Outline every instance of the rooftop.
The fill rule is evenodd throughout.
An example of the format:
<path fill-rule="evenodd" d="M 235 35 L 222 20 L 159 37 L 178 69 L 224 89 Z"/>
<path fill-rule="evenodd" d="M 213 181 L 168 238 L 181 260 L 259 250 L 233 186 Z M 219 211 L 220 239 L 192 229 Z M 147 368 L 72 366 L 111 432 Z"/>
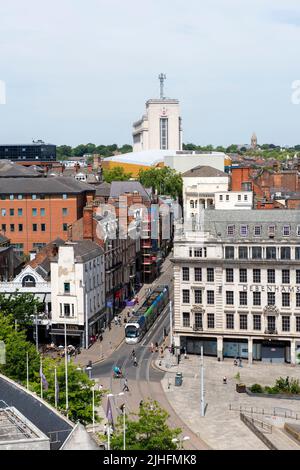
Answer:
<path fill-rule="evenodd" d="M 78 194 L 88 191 L 95 191 L 95 189 L 88 184 L 76 180 L 72 177 L 63 177 L 59 178 L 0 178 L 0 193 L 7 194 Z"/>
<path fill-rule="evenodd" d="M 142 185 L 140 182 L 136 181 L 113 181 L 111 184 L 110 193 L 110 197 L 113 198 L 118 197 L 127 193 L 132 193 L 136 192 L 140 194 L 142 196 L 148 199 L 150 199 L 150 195 Z"/>
<path fill-rule="evenodd" d="M 228 174 L 224 172 L 209 166 L 204 166 L 200 165 L 189 170 L 182 174 L 183 177 L 212 177 L 210 178 L 219 177 L 224 177 L 229 178 Z"/>
<path fill-rule="evenodd" d="M 0 409 L 0 443 L 18 441 L 22 440 L 43 439 L 48 440 L 49 438 L 43 433 L 38 429 L 20 413 L 13 407 L 5 407 Z M 4 402 L 1 404 L 5 406 Z"/>
<path fill-rule="evenodd" d="M 9 160 L 0 160 L 0 178 L 10 178 L 10 177 L 14 178 L 21 177 L 25 178 L 34 177 L 41 177 L 42 175 L 40 171 L 37 171 L 37 169 L 33 167 L 28 168 L 22 165 L 19 165 Z"/>

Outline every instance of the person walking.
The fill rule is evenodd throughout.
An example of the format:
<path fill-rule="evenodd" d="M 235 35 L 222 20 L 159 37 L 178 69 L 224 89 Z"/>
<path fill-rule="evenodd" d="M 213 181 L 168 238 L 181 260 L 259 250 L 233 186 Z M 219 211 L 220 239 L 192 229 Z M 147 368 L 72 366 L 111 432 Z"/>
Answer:
<path fill-rule="evenodd" d="M 151 353 L 155 352 L 154 351 L 154 346 L 153 342 L 151 342 L 150 347 Z"/>
<path fill-rule="evenodd" d="M 227 384 L 227 378 L 225 375 L 223 378 L 223 384 Z"/>
<path fill-rule="evenodd" d="M 134 356 L 133 363 L 136 368 L 138 365 L 137 358 L 138 357 Z"/>
<path fill-rule="evenodd" d="M 125 392 L 129 392 L 128 382 L 127 378 L 124 379 L 123 392 L 127 391 Z"/>

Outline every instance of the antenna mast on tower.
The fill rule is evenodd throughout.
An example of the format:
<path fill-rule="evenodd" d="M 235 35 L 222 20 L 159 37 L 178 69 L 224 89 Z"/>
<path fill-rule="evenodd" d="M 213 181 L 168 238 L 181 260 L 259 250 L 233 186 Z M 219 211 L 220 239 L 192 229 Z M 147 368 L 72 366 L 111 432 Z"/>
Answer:
<path fill-rule="evenodd" d="M 160 81 L 160 99 L 164 99 L 165 98 L 164 95 L 164 80 L 166 79 L 166 75 L 162 73 L 158 76 L 158 77 Z"/>

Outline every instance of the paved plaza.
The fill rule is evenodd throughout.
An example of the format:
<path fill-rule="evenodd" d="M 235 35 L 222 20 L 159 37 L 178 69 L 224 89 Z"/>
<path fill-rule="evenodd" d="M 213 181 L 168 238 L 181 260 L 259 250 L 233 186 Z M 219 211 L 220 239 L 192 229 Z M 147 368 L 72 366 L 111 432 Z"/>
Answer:
<path fill-rule="evenodd" d="M 286 364 L 272 364 L 256 363 L 249 365 L 245 360 L 242 367 L 234 366 L 233 361 L 229 359 L 219 363 L 216 358 L 204 357 L 205 397 L 207 406 L 205 417 L 200 416 L 200 356 L 192 355 L 182 359 L 179 366 L 175 365 L 170 366 L 170 355 L 166 349 L 165 355 L 161 362 L 161 366 L 166 372 L 162 384 L 167 397 L 174 410 L 189 427 L 213 449 L 241 449 L 245 450 L 268 449 L 263 443 L 239 418 L 239 411 L 233 411 L 229 410 L 229 404 L 233 404 L 235 409 L 244 405 L 248 410 L 255 407 L 269 411 L 278 408 L 292 410 L 300 415 L 300 401 L 298 400 L 252 397 L 244 393 L 237 393 L 235 389 L 237 381 L 234 377 L 239 372 L 241 382 L 249 386 L 255 383 L 263 385 L 274 385 L 276 378 L 289 376 L 300 379 L 300 366 L 293 366 Z M 275 426 L 272 438 L 277 438 L 278 448 L 291 448 L 300 450 L 300 446 L 280 432 Z M 175 372 L 183 372 L 183 386 L 174 386 Z M 273 425 L 282 425 L 282 419 L 263 417 Z M 223 384 L 223 376 L 227 376 L 227 385 Z M 252 415 L 261 419 L 261 415 Z M 157 359 L 156 366 L 160 365 Z M 300 422 L 294 420 L 295 424 Z"/>

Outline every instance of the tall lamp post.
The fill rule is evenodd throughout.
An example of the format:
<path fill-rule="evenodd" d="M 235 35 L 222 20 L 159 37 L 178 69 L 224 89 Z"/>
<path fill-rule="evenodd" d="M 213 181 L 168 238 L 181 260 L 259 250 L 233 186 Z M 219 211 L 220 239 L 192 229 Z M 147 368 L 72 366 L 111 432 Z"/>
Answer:
<path fill-rule="evenodd" d="M 123 419 L 123 449 L 126 450 L 126 420 L 125 409 L 125 405 L 124 403 L 122 407 Z M 120 392 L 119 394 L 109 394 L 108 393 L 107 398 L 112 398 L 125 395 L 124 394 L 124 392 Z M 108 449 L 106 450 L 110 450 L 110 425 L 108 422 L 107 436 L 108 434 Z"/>

